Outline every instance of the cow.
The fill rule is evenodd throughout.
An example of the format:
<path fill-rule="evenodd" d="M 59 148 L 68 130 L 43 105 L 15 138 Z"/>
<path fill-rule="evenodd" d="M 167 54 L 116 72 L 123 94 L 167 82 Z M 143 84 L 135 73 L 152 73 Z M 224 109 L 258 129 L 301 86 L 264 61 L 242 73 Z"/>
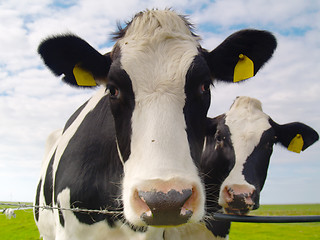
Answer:
<path fill-rule="evenodd" d="M 16 218 L 15 210 L 10 208 L 6 208 L 2 210 L 2 213 L 9 219 L 11 219 L 11 217 Z"/>
<path fill-rule="evenodd" d="M 148 10 L 138 13 L 124 28 L 120 28 L 113 38 L 116 42 L 111 52 L 102 55 L 80 37 L 71 34 L 59 35 L 46 39 L 40 44 L 38 51 L 47 67 L 57 76 L 63 75 L 63 81 L 72 86 L 80 88 L 93 88 L 99 86 L 97 92 L 74 113 L 66 123 L 64 129 L 56 132 L 50 137 L 36 194 L 35 204 L 49 206 L 55 208 L 42 210 L 35 208 L 34 217 L 41 235 L 45 239 L 170 239 L 172 229 L 199 223 L 205 215 L 205 189 L 199 174 L 199 168 L 207 127 L 207 113 L 211 100 L 210 87 L 215 81 L 236 82 L 252 77 L 271 57 L 276 47 L 276 40 L 270 32 L 250 29 L 238 31 L 230 36 L 211 52 L 201 47 L 199 42 L 200 38 L 193 32 L 191 24 L 182 16 L 169 9 L 165 10 Z M 108 210 L 114 214 L 100 214 L 96 212 L 76 212 L 65 210 L 71 208 L 94 210 Z"/>
<path fill-rule="evenodd" d="M 273 145 L 278 143 L 291 151 L 296 152 L 303 151 L 319 139 L 318 133 L 310 127 L 302 123 L 296 122 L 281 125 L 277 123 L 262 110 L 262 105 L 260 101 L 250 97 L 242 96 L 236 98 L 230 109 L 225 113 L 212 119 L 208 119 L 208 132 L 204 151 L 202 157 L 200 168 L 204 178 L 204 182 L 206 186 L 207 210 L 208 215 L 222 210 L 230 214 L 245 215 L 250 211 L 259 207 L 260 194 L 265 182 L 270 159 L 273 149 Z M 211 230 L 214 235 L 223 238 L 227 238 L 230 227 L 230 222 L 215 221 L 209 218 L 207 219 L 207 228 Z"/>

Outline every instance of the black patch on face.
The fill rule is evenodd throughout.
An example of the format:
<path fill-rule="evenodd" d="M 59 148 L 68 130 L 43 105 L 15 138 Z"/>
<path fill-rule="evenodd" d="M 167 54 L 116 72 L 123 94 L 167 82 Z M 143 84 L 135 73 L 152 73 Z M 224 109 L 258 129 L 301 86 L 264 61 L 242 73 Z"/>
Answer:
<path fill-rule="evenodd" d="M 259 143 L 254 149 L 247 159 L 244 165 L 243 172 L 246 181 L 251 184 L 255 186 L 256 190 L 253 195 L 252 198 L 255 203 L 255 208 L 259 207 L 259 202 L 260 192 L 264 185 L 266 178 L 270 159 L 273 149 L 275 138 L 275 133 L 272 127 L 266 131 L 262 135 Z"/>
<path fill-rule="evenodd" d="M 209 70 L 203 57 L 199 53 L 194 59 L 186 75 L 186 81 L 185 88 L 186 100 L 184 108 L 184 113 L 187 129 L 186 128 L 190 149 L 191 155 L 196 164 L 199 165 L 200 160 L 202 152 L 204 139 L 206 132 L 206 117 L 208 109 L 210 105 L 211 96 L 210 91 L 210 85 L 212 82 Z"/>
<path fill-rule="evenodd" d="M 235 162 L 235 155 L 231 139 L 231 134 L 229 128 L 225 123 L 225 115 L 223 114 L 213 119 L 209 119 L 207 124 L 208 128 L 206 138 L 206 146 L 201 159 L 201 171 L 206 191 L 206 212 L 210 215 L 218 211 L 221 211 L 222 207 L 218 203 L 221 184 L 226 178 L 234 166 Z M 205 220 L 206 226 L 215 236 L 226 237 L 229 233 L 231 222 L 209 220 Z"/>
<path fill-rule="evenodd" d="M 205 151 L 203 152 L 201 160 L 201 173 L 203 173 L 203 179 L 205 184 L 206 190 L 206 198 L 207 202 L 206 204 L 207 212 L 212 213 L 217 211 L 221 209 L 221 207 L 218 203 L 220 188 L 221 185 L 228 175 L 234 166 L 235 162 L 235 155 L 231 139 L 231 134 L 229 128 L 225 123 L 225 115 L 218 116 L 214 119 L 215 123 L 213 128 L 209 127 L 209 131 L 207 135 Z"/>
<path fill-rule="evenodd" d="M 131 121 L 132 115 L 135 105 L 134 95 L 130 78 L 126 71 L 122 69 L 120 61 L 120 55 L 113 63 L 110 69 L 108 77 L 108 87 L 110 90 L 110 105 L 115 124 L 116 133 L 119 146 L 124 162 L 129 158 L 131 152 L 130 150 L 131 134 L 132 136 Z M 111 94 L 117 91 L 117 96 Z"/>
<path fill-rule="evenodd" d="M 39 206 L 40 194 L 41 187 L 42 181 L 42 180 L 41 178 L 38 184 L 36 193 L 35 204 L 37 206 Z M 35 206 L 34 211 L 36 221 L 40 220 L 39 219 L 39 209 L 40 208 L 36 207 Z"/>
<path fill-rule="evenodd" d="M 70 204 L 72 208 L 93 209 L 107 209 L 111 211 L 116 210 L 122 211 L 122 207 L 118 200 L 121 191 L 120 184 L 123 173 L 123 167 L 118 155 L 116 144 L 116 136 L 113 117 L 111 113 L 109 96 L 104 96 L 94 109 L 88 113 L 69 142 L 61 158 L 56 172 L 54 188 L 54 200 L 57 204 L 57 198 L 60 192 L 67 188 L 70 188 Z M 117 216 L 94 213 L 74 213 L 77 218 L 81 223 L 90 224 L 105 220 L 112 226 L 115 220 L 122 216 Z"/>
<path fill-rule="evenodd" d="M 53 187 L 53 164 L 55 156 L 56 151 L 55 151 L 49 163 L 46 173 L 44 184 L 44 188 L 45 204 L 48 206 L 52 206 Z M 51 211 L 53 211 L 52 208 Z"/>
<path fill-rule="evenodd" d="M 225 115 L 222 115 L 214 119 L 218 122 L 215 129 L 210 131 L 207 135 L 206 145 L 205 150 L 202 155 L 201 166 L 201 171 L 207 175 L 208 175 L 212 182 L 216 184 L 222 184 L 222 183 L 228 175 L 234 166 L 235 162 L 235 155 L 233 145 L 231 139 L 231 134 L 229 128 L 225 123 Z"/>

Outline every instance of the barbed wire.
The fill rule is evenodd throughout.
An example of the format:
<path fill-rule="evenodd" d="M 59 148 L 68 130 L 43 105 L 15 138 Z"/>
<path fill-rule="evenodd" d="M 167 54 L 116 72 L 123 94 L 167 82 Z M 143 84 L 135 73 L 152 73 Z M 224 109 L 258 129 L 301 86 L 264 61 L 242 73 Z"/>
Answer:
<path fill-rule="evenodd" d="M 243 222 L 254 223 L 252 222 L 261 223 L 287 223 L 316 222 L 320 222 L 320 215 L 290 216 L 243 216 L 231 215 L 219 213 L 213 213 L 212 216 L 213 220 L 223 221 L 238 222 Z M 17 203 L 10 203 L 0 202 L 0 206 L 18 207 L 13 209 L 11 208 L 2 208 L 3 212 L 8 218 L 15 217 L 14 210 L 21 210 L 37 208 L 37 209 L 56 210 L 60 210 L 76 212 L 88 213 L 88 214 L 92 213 L 105 214 L 118 214 L 122 213 L 122 211 L 98 210 L 92 209 L 70 208 L 57 207 L 45 205 L 42 206 L 38 205 L 25 204 Z"/>
<path fill-rule="evenodd" d="M 37 209 L 56 210 L 62 210 L 76 212 L 90 213 L 107 214 L 118 214 L 122 212 L 123 211 L 114 211 L 99 209 L 101 210 L 91 209 L 73 208 L 69 208 L 57 207 L 45 205 L 34 205 L 28 204 L 14 203 L 10 203 L 0 202 L 0 206 L 3 206 L 18 207 L 12 210 L 20 210 L 37 208 Z M 8 208 L 3 208 L 6 209 Z"/>

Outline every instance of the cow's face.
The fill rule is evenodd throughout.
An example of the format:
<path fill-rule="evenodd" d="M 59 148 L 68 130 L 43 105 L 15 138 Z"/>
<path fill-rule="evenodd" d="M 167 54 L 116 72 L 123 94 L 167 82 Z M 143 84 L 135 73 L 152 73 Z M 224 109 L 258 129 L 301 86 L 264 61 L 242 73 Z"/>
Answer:
<path fill-rule="evenodd" d="M 254 99 L 246 97 L 241 97 L 236 99 L 230 110 L 225 114 L 225 122 L 222 128 L 229 129 L 230 135 L 224 136 L 221 135 L 223 131 L 216 131 L 216 138 L 220 140 L 217 146 L 221 146 L 225 138 L 230 139 L 233 147 L 229 150 L 233 152 L 234 160 L 234 166 L 221 186 L 220 192 L 219 203 L 227 212 L 246 213 L 250 210 L 258 207 L 259 203 L 259 194 L 265 181 L 270 157 L 272 153 L 273 145 L 275 141 L 275 134 L 269 122 L 269 116 L 263 113 L 260 102 Z"/>
<path fill-rule="evenodd" d="M 123 197 L 125 218 L 135 225 L 141 225 L 145 222 L 154 225 L 166 225 L 167 221 L 173 225 L 184 223 L 188 219 L 196 221 L 200 220 L 203 214 L 204 204 L 204 193 L 195 162 L 199 161 L 201 153 L 205 131 L 206 116 L 210 101 L 210 91 L 209 87 L 212 82 L 210 71 L 204 58 L 198 50 L 199 46 L 197 38 L 193 36 L 184 20 L 171 12 L 158 14 L 156 18 L 151 18 L 149 14 L 144 14 L 135 18 L 126 31 L 125 35 L 118 41 L 112 54 L 113 60 L 110 70 L 108 83 L 110 92 L 111 105 L 116 121 L 118 142 L 124 162 Z M 141 27 L 141 22 L 149 22 L 150 28 L 141 30 L 137 29 Z M 164 18 L 170 18 L 177 26 L 172 26 Z M 158 28 L 160 21 L 162 28 Z"/>
<path fill-rule="evenodd" d="M 301 123 L 292 123 L 284 125 L 279 125 L 263 112 L 260 101 L 247 97 L 238 97 L 233 104 L 227 113 L 214 119 L 212 123 L 214 127 L 215 136 L 211 137 L 212 141 L 207 147 L 205 151 L 214 152 L 213 156 L 206 157 L 203 161 L 204 167 L 216 168 L 221 165 L 226 167 L 221 168 L 220 188 L 219 203 L 226 212 L 236 214 L 247 214 L 250 210 L 259 208 L 260 193 L 266 179 L 268 167 L 274 144 L 280 142 L 283 146 L 288 147 L 293 138 L 300 135 L 304 142 L 301 147 L 300 151 L 305 149 L 317 140 L 318 136 L 314 130 L 307 126 Z M 205 170 L 211 174 L 208 169 Z M 216 176 L 211 177 L 213 180 Z"/>
<path fill-rule="evenodd" d="M 117 35 L 117 41 L 111 53 L 101 55 L 83 40 L 71 35 L 56 37 L 44 41 L 38 49 L 45 62 L 56 75 L 65 74 L 64 81 L 73 85 L 92 84 L 87 79 L 88 74 L 94 78 L 93 82 L 107 86 L 113 117 L 115 122 L 117 151 L 124 165 L 124 177 L 122 183 L 122 196 L 125 218 L 134 225 L 176 225 L 201 219 L 204 213 L 204 191 L 197 168 L 202 152 L 206 126 L 206 116 L 210 101 L 210 86 L 214 78 L 230 82 L 234 81 L 234 67 L 240 62 L 239 55 L 245 55 L 255 63 L 251 75 L 241 78 L 244 79 L 254 75 L 271 56 L 276 46 L 275 38 L 268 32 L 253 30 L 244 30 L 233 34 L 214 50 L 209 52 L 199 47 L 199 38 L 191 32 L 189 23 L 182 17 L 171 11 L 152 10 L 137 14 L 125 29 L 121 29 Z M 75 65 L 87 74 L 82 74 L 79 81 L 76 72 L 72 71 Z"/>

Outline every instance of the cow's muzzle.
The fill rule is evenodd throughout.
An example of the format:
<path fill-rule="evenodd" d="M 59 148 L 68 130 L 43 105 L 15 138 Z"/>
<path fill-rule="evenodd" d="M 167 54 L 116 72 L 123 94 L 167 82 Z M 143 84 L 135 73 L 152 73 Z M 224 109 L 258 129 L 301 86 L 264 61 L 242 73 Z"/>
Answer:
<path fill-rule="evenodd" d="M 249 213 L 249 211 L 255 209 L 256 204 L 255 200 L 257 195 L 257 191 L 253 188 L 249 186 L 245 185 L 232 184 L 234 185 L 226 186 L 225 187 L 222 192 L 223 204 L 221 204 L 225 211 L 230 214 L 243 215 L 245 215 Z"/>
<path fill-rule="evenodd" d="M 158 225 L 156 226 L 165 225 L 178 225 L 186 223 L 192 215 L 193 211 L 189 208 L 188 200 L 192 200 L 191 196 L 193 192 L 192 189 L 184 189 L 180 192 L 173 189 L 166 193 L 159 191 L 139 191 L 138 195 L 141 201 L 146 204 L 149 210 L 142 213 L 140 217 L 146 224 L 151 225 Z"/>

